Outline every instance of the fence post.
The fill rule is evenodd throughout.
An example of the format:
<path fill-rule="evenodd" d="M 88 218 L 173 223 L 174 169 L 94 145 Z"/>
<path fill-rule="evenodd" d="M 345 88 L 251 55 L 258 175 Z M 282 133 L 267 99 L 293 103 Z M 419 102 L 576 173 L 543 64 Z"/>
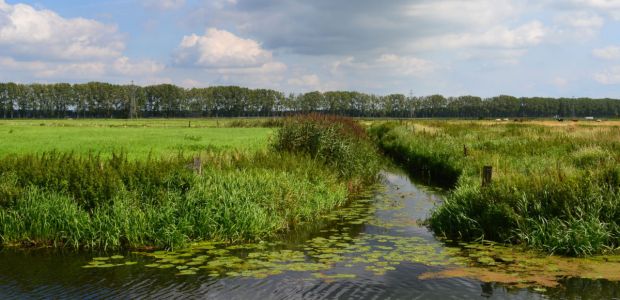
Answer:
<path fill-rule="evenodd" d="M 201 175 L 202 171 L 202 166 L 200 157 L 194 157 L 194 170 L 198 173 L 196 174 Z"/>
<path fill-rule="evenodd" d="M 490 185 L 492 180 L 492 176 L 493 170 L 492 166 L 485 166 L 483 167 L 482 182 L 482 186 L 484 187 Z"/>
<path fill-rule="evenodd" d="M 469 156 L 468 155 L 468 149 L 466 145 L 463 145 L 463 152 L 465 157 Z"/>

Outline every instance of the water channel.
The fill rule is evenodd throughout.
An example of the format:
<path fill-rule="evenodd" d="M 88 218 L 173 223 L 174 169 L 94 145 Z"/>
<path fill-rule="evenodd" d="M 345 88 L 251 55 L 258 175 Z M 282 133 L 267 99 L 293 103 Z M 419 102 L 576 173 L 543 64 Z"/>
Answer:
<path fill-rule="evenodd" d="M 0 299 L 59 298 L 112 298 L 117 299 L 132 298 L 291 299 L 474 299 L 484 298 L 517 299 L 579 298 L 588 299 L 608 299 L 620 297 L 620 286 L 617 282 L 600 279 L 561 278 L 556 285 L 494 283 L 493 277 L 458 276 L 429 276 L 438 272 L 470 263 L 471 257 L 463 257 L 461 247 L 447 247 L 445 241 L 440 241 L 419 222 L 428 216 L 430 210 L 442 200 L 441 192 L 412 182 L 407 176 L 397 171 L 384 171 L 381 187 L 377 192 L 365 199 L 357 200 L 348 207 L 337 210 L 326 216 L 321 224 L 310 224 L 274 241 L 257 243 L 228 245 L 208 242 L 195 244 L 191 248 L 170 252 L 159 251 L 149 252 L 99 253 L 44 249 L 17 250 L 7 249 L 0 250 Z M 483 263 L 482 256 L 473 256 Z"/>

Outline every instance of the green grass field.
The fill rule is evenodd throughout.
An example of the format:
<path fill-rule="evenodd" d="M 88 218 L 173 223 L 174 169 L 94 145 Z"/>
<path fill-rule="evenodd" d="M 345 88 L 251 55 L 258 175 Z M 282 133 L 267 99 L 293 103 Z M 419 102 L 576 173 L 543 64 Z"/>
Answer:
<path fill-rule="evenodd" d="M 138 158 L 145 157 L 150 154 L 157 157 L 168 155 L 175 155 L 181 152 L 186 154 L 199 152 L 209 149 L 219 149 L 224 150 L 235 149 L 252 151 L 266 148 L 270 137 L 274 130 L 270 128 L 253 127 L 249 128 L 235 127 L 224 127 L 230 125 L 231 120 L 224 120 L 220 121 L 211 119 L 173 120 L 157 119 L 153 120 L 34 120 L 0 121 L 0 157 L 9 154 L 22 154 L 48 152 L 54 150 L 61 152 L 74 152 L 80 154 L 86 154 L 90 152 L 99 153 L 106 157 L 115 152 L 124 152 L 131 158 Z"/>

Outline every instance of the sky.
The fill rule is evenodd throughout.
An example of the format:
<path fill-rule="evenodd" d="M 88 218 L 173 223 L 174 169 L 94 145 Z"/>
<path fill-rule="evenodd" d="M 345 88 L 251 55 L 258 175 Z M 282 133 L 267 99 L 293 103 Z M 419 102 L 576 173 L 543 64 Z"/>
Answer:
<path fill-rule="evenodd" d="M 417 96 L 439 94 L 448 96 L 471 95 L 486 97 L 499 95 L 565 97 L 620 97 L 620 0 L 393 0 L 387 1 L 365 0 L 117 0 L 104 1 L 59 0 L 18 1 L 0 0 L 0 82 L 39 83 L 100 81 L 123 84 L 134 82 L 141 85 L 170 83 L 189 88 L 219 85 L 237 85 L 255 88 L 269 88 L 287 92 L 349 90 L 378 94 L 400 93 Z"/>

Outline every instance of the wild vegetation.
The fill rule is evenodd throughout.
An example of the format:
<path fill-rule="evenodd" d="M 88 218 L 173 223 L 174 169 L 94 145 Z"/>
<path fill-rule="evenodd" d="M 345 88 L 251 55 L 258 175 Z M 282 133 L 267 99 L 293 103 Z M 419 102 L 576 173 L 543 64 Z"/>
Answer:
<path fill-rule="evenodd" d="M 6 155 L 0 159 L 0 240 L 1 244 L 34 245 L 49 245 L 95 249 L 142 248 L 146 247 L 173 248 L 185 245 L 189 242 L 208 239 L 225 241 L 256 240 L 268 237 L 288 229 L 297 224 L 314 220 L 323 214 L 345 203 L 350 195 L 375 178 L 378 166 L 376 153 L 360 126 L 346 119 L 313 116 L 305 118 L 287 120 L 272 145 L 261 150 L 202 151 L 199 161 L 181 153 L 174 156 L 149 156 L 130 160 L 126 154 L 113 154 L 109 157 L 62 152 L 46 152 L 38 154 Z M 360 168 L 361 161 L 343 162 L 338 159 L 355 157 L 362 154 L 368 168 Z M 293 148 L 285 147 L 289 141 L 287 133 L 304 141 Z M 318 152 L 306 151 L 301 149 L 314 149 L 315 137 L 322 150 Z M 340 171 L 343 163 L 356 168 L 344 172 Z M 298 124 L 316 124 L 305 127 Z"/>
<path fill-rule="evenodd" d="M 517 97 L 506 95 L 488 98 L 472 96 L 446 97 L 441 95 L 419 96 L 407 96 L 399 93 L 381 96 L 349 91 L 311 92 L 287 95 L 278 91 L 266 89 L 252 89 L 235 86 L 220 86 L 186 89 L 170 84 L 163 84 L 143 87 L 134 85 L 119 85 L 97 82 L 83 84 L 32 84 L 0 83 L 0 118 L 100 118 L 169 117 L 267 117 L 316 112 L 357 117 L 454 117 L 459 118 L 514 117 L 518 118 L 531 117 L 618 117 L 620 110 L 620 101 L 616 99 Z"/>
<path fill-rule="evenodd" d="M 502 242 L 523 244 L 550 252 L 571 255 L 586 255 L 615 250 L 620 244 L 620 169 L 618 165 L 620 158 L 620 128 L 616 126 L 563 125 L 555 126 L 448 121 L 430 121 L 426 122 L 388 123 L 374 125 L 372 132 L 380 147 L 412 171 L 453 187 L 444 203 L 436 208 L 428 221 L 428 226 L 438 234 L 449 238 L 469 241 L 482 239 Z M 493 166 L 493 179 L 491 185 L 481 186 L 481 169 L 485 165 Z"/>

